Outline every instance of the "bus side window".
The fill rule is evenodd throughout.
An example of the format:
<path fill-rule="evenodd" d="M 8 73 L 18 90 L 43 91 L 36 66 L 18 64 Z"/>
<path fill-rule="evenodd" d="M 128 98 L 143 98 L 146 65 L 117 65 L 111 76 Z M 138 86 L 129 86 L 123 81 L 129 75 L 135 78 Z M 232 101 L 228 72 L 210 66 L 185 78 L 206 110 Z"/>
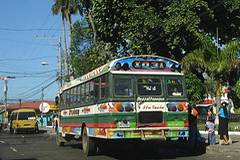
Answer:
<path fill-rule="evenodd" d="M 86 95 L 85 99 L 85 103 L 89 103 L 90 101 L 90 84 L 88 81 L 86 84 L 85 97 Z"/>
<path fill-rule="evenodd" d="M 81 85 L 78 85 L 77 88 L 77 102 L 80 103 L 81 101 Z"/>
<path fill-rule="evenodd" d="M 82 84 L 81 85 L 81 100 L 80 104 L 83 105 L 85 102 L 85 83 L 84 83 Z"/>
<path fill-rule="evenodd" d="M 63 108 L 66 108 L 67 104 L 67 92 L 65 91 L 64 90 L 63 94 L 62 98 L 63 96 L 63 100 L 62 104 Z"/>
<path fill-rule="evenodd" d="M 94 81 L 90 81 L 89 84 L 89 101 L 92 103 L 94 103 L 96 98 L 94 95 Z"/>
<path fill-rule="evenodd" d="M 100 82 L 100 99 L 103 99 L 107 97 L 108 91 L 108 85 L 107 76 L 105 75 L 101 77 Z"/>
<path fill-rule="evenodd" d="M 99 79 L 99 78 L 95 79 L 94 80 L 94 97 L 96 97 L 96 100 L 94 101 L 98 101 L 99 99 L 100 94 L 99 96 L 100 92 Z"/>

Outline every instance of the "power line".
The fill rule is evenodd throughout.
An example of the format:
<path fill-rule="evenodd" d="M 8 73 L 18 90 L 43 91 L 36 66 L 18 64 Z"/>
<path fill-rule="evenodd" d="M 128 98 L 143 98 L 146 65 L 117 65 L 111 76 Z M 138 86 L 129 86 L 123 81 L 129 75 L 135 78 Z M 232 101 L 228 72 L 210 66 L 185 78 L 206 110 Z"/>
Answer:
<path fill-rule="evenodd" d="M 40 57 L 28 58 L 12 58 L 0 59 L 0 61 L 31 61 L 43 59 L 48 58 L 56 58 L 56 56 L 44 56 Z"/>
<path fill-rule="evenodd" d="M 38 94 L 42 92 L 42 90 L 48 87 L 58 80 L 58 78 L 55 79 L 51 82 L 45 86 L 36 90 L 36 91 L 30 94 L 25 95 L 24 97 L 25 99 L 29 98 L 33 98 L 32 97 L 37 95 Z"/>
<path fill-rule="evenodd" d="M 25 32 L 40 31 L 62 31 L 62 29 L 47 28 L 28 28 L 22 29 L 10 28 L 6 28 L 2 27 L 1 26 L 0 31 L 4 31 L 19 32 Z"/>
<path fill-rule="evenodd" d="M 45 74 L 53 72 L 54 72 L 58 71 L 55 69 L 53 70 L 46 71 L 40 72 L 31 72 L 33 73 L 25 72 L 16 72 L 4 71 L 0 71 L 0 73 L 9 74 L 24 75 L 36 75 Z"/>
<path fill-rule="evenodd" d="M 16 43 L 24 44 L 25 45 L 30 45 L 45 46 L 54 47 L 57 45 L 43 44 L 39 43 L 35 43 L 24 41 L 19 40 L 19 41 L 14 39 L 2 38 L 0 38 L 1 41 L 8 41 Z"/>
<path fill-rule="evenodd" d="M 52 73 L 51 75 L 47 75 L 37 76 L 30 75 L 26 76 L 27 75 L 23 76 L 14 76 L 17 78 L 43 78 L 47 76 L 53 76 Z M 56 74 L 53 75 L 56 77 Z"/>
<path fill-rule="evenodd" d="M 16 96 L 22 96 L 26 94 L 30 94 L 27 92 L 31 92 L 30 93 L 37 89 L 37 88 L 47 82 L 53 78 L 57 77 L 55 76 L 53 76 L 45 80 L 39 84 L 38 84 L 35 86 L 29 89 L 24 91 L 25 92 L 22 92 Z"/>
<path fill-rule="evenodd" d="M 32 97 L 37 95 L 37 94 L 41 93 L 42 89 L 40 88 L 35 91 L 28 94 L 22 97 L 26 98 L 24 99 L 32 98 Z"/>

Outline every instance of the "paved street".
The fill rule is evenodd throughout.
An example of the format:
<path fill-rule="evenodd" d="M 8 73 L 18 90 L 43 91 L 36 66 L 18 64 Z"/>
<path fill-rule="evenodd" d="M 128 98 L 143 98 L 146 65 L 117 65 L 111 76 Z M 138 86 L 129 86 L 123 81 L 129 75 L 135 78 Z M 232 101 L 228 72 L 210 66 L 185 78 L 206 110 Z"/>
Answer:
<path fill-rule="evenodd" d="M 55 145 L 55 135 L 48 132 L 42 132 L 38 134 L 24 134 L 10 135 L 8 132 L 0 133 L 0 160 L 11 160 L 15 159 L 22 160 L 67 160 L 78 160 L 85 159 L 83 155 L 82 149 L 80 147 L 79 143 L 73 142 L 68 143 L 65 147 L 59 147 Z M 240 136 L 232 136 L 234 142 L 232 145 L 224 146 L 217 145 L 213 146 L 207 146 L 206 153 L 191 154 L 187 151 L 181 146 L 172 144 L 170 145 L 160 145 L 160 142 L 151 143 L 147 143 L 143 145 L 139 145 L 134 147 L 123 145 L 119 145 L 111 146 L 108 151 L 104 151 L 97 156 L 93 156 L 88 158 L 90 160 L 105 160 L 128 159 L 177 159 L 181 160 L 190 159 L 198 160 L 207 159 L 215 160 L 224 159 L 235 160 L 239 158 L 240 142 Z"/>

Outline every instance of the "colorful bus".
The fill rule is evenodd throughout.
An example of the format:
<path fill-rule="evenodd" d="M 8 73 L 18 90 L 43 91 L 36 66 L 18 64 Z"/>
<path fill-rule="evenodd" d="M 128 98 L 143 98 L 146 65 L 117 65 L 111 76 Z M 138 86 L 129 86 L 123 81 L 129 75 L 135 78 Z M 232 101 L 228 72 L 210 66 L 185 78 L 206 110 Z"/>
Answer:
<path fill-rule="evenodd" d="M 59 120 L 59 125 L 57 137 L 57 145 L 63 145 L 67 140 L 78 139 L 82 141 L 82 146 L 83 150 L 86 155 L 94 155 L 97 151 L 97 145 L 101 145 L 101 140 L 121 140 L 125 141 L 130 139 L 148 141 L 146 140 L 160 139 L 168 141 L 187 140 L 189 136 L 188 115 L 188 106 L 185 86 L 184 75 L 181 71 L 181 65 L 177 62 L 168 58 L 157 56 L 141 55 L 122 58 L 114 60 L 64 85 L 59 92 Z"/>

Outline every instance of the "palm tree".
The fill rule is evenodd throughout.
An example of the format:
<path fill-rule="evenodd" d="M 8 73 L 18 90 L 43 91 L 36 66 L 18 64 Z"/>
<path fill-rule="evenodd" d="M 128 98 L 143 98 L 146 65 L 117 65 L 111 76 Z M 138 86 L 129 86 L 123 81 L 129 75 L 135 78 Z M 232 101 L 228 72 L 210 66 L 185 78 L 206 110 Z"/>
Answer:
<path fill-rule="evenodd" d="M 222 84 L 228 81 L 230 74 L 233 70 L 239 69 L 239 60 L 240 42 L 239 40 L 235 40 L 231 41 L 226 44 L 221 48 L 217 45 L 214 42 L 209 36 L 197 33 L 198 40 L 201 44 L 200 48 L 197 49 L 188 54 L 184 57 L 182 61 L 183 65 L 186 70 L 190 70 L 193 66 L 206 72 L 211 79 L 215 82 L 216 86 L 215 90 L 217 107 L 218 106 L 220 106 L 220 101 Z"/>
<path fill-rule="evenodd" d="M 96 28 L 94 22 L 94 18 L 92 10 L 92 2 L 89 0 L 75 0 L 75 5 L 77 5 L 79 14 L 81 15 L 79 16 L 86 16 L 91 28 L 93 35 L 93 43 L 96 44 L 97 40 L 97 33 Z"/>
<path fill-rule="evenodd" d="M 52 7 L 52 13 L 55 15 L 61 14 L 62 23 L 63 33 L 64 48 L 65 54 L 64 59 L 64 63 L 65 69 L 64 67 L 65 73 L 65 75 L 69 75 L 70 74 L 69 71 L 70 67 L 69 64 L 69 55 L 67 49 L 66 34 L 65 21 L 67 21 L 69 27 L 70 37 L 70 47 L 71 45 L 71 32 L 73 27 L 72 25 L 72 21 L 71 17 L 72 15 L 77 13 L 78 11 L 77 4 L 76 6 L 75 0 L 55 0 L 55 2 Z"/>
<path fill-rule="evenodd" d="M 77 14 L 78 10 L 78 5 L 76 1 L 74 0 L 55 0 L 55 2 L 52 7 L 52 13 L 55 15 L 61 14 L 62 16 L 62 20 L 65 21 L 65 19 L 68 23 L 70 34 L 73 26 L 72 25 L 72 20 L 71 16 L 75 14 Z"/>

